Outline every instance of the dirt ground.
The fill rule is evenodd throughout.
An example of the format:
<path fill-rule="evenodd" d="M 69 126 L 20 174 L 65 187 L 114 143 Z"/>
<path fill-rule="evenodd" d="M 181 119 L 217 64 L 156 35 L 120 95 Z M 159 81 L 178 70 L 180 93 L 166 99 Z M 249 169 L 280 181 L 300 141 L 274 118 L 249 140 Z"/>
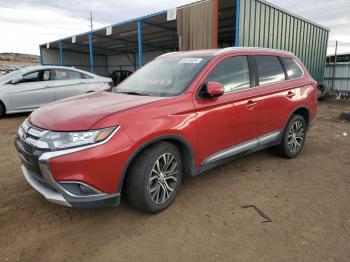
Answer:
<path fill-rule="evenodd" d="M 13 145 L 14 136 L 20 123 L 25 119 L 25 115 L 8 116 L 0 121 L 0 261 L 208 261 L 341 261 L 350 262 L 350 123 L 342 123 L 337 119 L 341 111 L 350 110 L 350 102 L 320 102 L 318 119 L 309 134 L 305 150 L 296 160 L 286 160 L 266 151 L 236 160 L 198 176 L 187 180 L 182 186 L 175 203 L 166 211 L 157 215 L 146 215 L 134 210 L 124 203 L 120 207 L 112 209 L 76 210 L 49 203 L 29 186 L 21 175 L 20 164 Z M 241 205 L 255 205 L 266 213 L 271 219 L 271 223 L 261 223 L 265 220 L 252 208 L 242 209 Z"/>

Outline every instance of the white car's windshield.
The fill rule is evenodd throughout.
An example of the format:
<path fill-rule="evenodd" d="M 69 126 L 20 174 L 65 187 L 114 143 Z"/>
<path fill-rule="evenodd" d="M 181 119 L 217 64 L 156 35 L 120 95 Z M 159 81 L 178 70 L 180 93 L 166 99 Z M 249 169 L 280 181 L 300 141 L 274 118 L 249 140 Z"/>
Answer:
<path fill-rule="evenodd" d="M 6 74 L 0 77 L 0 82 L 2 83 L 11 81 L 14 77 L 22 75 L 27 72 L 29 71 L 27 70 L 22 68 L 22 69 L 17 70 Z"/>
<path fill-rule="evenodd" d="M 173 96 L 181 94 L 186 89 L 190 83 L 208 62 L 208 58 L 201 57 L 173 58 L 168 58 L 160 58 L 148 64 L 128 78 L 117 87 L 117 93 L 126 93 L 140 95 L 167 96 Z"/>

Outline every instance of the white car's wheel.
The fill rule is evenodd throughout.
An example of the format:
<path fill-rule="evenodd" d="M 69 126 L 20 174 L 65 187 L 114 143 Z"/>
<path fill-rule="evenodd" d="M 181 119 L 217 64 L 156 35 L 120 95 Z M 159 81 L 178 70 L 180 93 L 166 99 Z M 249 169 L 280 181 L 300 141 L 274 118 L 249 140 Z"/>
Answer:
<path fill-rule="evenodd" d="M 4 115 L 6 111 L 5 107 L 1 101 L 0 102 L 0 117 Z"/>

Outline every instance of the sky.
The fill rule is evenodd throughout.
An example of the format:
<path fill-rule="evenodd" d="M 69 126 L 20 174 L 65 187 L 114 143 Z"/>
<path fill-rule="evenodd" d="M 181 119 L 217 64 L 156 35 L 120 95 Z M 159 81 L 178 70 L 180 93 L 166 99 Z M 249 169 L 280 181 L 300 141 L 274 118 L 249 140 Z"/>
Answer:
<path fill-rule="evenodd" d="M 97 1 L 85 0 L 62 0 L 58 1 L 52 0 L 0 0 L 0 52 L 13 52 L 33 54 L 39 54 L 39 44 L 45 43 L 84 32 L 89 30 L 90 20 L 89 22 L 90 11 L 93 11 L 93 23 L 94 29 L 100 28 L 112 24 L 156 12 L 170 9 L 188 3 L 194 2 L 194 0 L 147 0 L 101 0 Z M 272 3 L 315 22 L 327 27 L 331 30 L 330 33 L 328 53 L 334 53 L 334 49 L 335 41 L 338 40 L 340 44 L 338 50 L 339 53 L 346 52 L 350 52 L 350 4 L 349 0 L 268 0 Z"/>

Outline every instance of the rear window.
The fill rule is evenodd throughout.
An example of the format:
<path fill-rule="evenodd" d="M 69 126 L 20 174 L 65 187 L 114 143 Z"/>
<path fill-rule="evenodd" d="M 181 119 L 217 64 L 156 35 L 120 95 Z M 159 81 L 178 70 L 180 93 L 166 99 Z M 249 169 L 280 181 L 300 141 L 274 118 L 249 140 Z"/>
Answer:
<path fill-rule="evenodd" d="M 274 83 L 280 82 L 286 80 L 285 78 L 285 74 L 281 64 L 279 58 L 275 56 L 256 56 L 256 61 L 258 73 L 259 81 L 259 85 L 273 84 Z"/>
<path fill-rule="evenodd" d="M 76 71 L 63 69 L 55 69 L 55 72 L 56 80 L 63 80 L 78 79 L 82 79 L 81 73 Z"/>
<path fill-rule="evenodd" d="M 284 65 L 286 69 L 286 74 L 287 72 L 288 79 L 295 79 L 301 77 L 303 73 L 299 66 L 296 63 L 292 58 L 282 57 L 281 58 L 282 62 Z"/>
<path fill-rule="evenodd" d="M 68 79 L 68 71 L 66 70 L 56 70 L 58 69 L 54 70 L 55 72 L 56 80 L 64 80 Z"/>

